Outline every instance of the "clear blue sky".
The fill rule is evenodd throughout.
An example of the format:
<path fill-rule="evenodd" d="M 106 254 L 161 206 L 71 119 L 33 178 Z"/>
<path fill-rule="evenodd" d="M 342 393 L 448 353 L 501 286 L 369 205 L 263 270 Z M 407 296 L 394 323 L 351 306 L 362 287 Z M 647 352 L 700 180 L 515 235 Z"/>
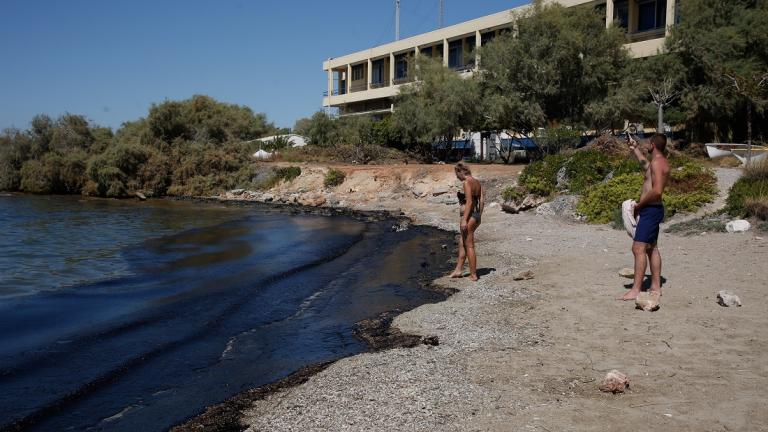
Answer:
<path fill-rule="evenodd" d="M 307 116 L 320 109 L 327 78 L 321 69 L 324 60 L 394 40 L 394 0 L 279 1 L 257 0 L 143 0 L 121 1 L 89 0 L 2 0 L 0 21 L 0 128 L 15 127 L 26 129 L 35 114 L 44 113 L 55 117 L 66 112 L 84 115 L 95 123 L 117 129 L 122 122 L 144 117 L 153 102 L 184 99 L 196 94 L 205 94 L 225 102 L 245 105 L 257 112 L 263 112 L 280 127 L 291 127 L 296 119 Z M 435 29 L 438 21 L 438 0 L 401 0 L 401 38 Z M 445 24 L 450 25 L 527 3 L 523 0 L 446 0 Z"/>

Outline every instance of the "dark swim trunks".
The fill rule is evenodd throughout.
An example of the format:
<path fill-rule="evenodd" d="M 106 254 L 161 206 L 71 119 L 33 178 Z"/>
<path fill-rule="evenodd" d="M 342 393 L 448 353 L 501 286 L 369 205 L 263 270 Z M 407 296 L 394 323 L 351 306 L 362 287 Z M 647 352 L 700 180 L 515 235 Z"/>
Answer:
<path fill-rule="evenodd" d="M 643 207 L 639 212 L 639 219 L 634 237 L 634 241 L 650 244 L 656 243 L 659 235 L 659 227 L 664 218 L 664 208 L 663 204 L 653 204 Z"/>

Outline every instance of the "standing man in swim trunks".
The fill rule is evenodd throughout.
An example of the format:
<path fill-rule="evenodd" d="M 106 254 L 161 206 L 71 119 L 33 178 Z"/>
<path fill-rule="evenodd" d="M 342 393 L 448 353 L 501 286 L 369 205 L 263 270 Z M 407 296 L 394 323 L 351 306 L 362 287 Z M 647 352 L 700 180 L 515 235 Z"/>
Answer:
<path fill-rule="evenodd" d="M 469 259 L 470 275 L 470 280 L 474 281 L 478 281 L 474 235 L 475 231 L 481 223 L 481 218 L 484 207 L 484 196 L 482 187 L 479 181 L 473 177 L 470 168 L 461 161 L 455 167 L 455 173 L 457 177 L 463 184 L 463 192 L 458 192 L 460 208 L 460 230 L 461 234 L 459 242 L 459 247 L 457 263 L 456 267 L 449 277 L 454 278 L 458 278 L 462 276 L 463 268 L 465 260 Z"/>
<path fill-rule="evenodd" d="M 647 264 L 650 263 L 651 275 L 651 294 L 661 296 L 661 275 L 662 261 L 657 245 L 660 224 L 664 218 L 664 211 L 662 195 L 669 178 L 670 168 L 664 153 L 667 140 L 665 136 L 656 132 L 647 143 L 640 145 L 630 137 L 629 141 L 630 149 L 641 164 L 645 172 L 645 178 L 640 199 L 633 209 L 635 218 L 639 217 L 632 247 L 634 258 L 634 283 L 632 289 L 617 299 L 624 300 L 634 300 L 641 290 Z M 652 155 L 650 163 L 641 150 L 641 146 Z"/>

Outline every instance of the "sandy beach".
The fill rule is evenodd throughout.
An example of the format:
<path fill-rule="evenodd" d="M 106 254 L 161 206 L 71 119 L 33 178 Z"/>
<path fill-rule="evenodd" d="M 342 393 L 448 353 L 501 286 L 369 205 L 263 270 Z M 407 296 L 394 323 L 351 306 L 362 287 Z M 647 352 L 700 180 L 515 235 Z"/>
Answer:
<path fill-rule="evenodd" d="M 569 431 L 600 430 L 635 431 L 768 431 L 768 409 L 765 405 L 768 370 L 768 305 L 763 291 L 768 284 L 768 235 L 752 230 L 742 234 L 708 233 L 688 237 L 663 233 L 659 241 L 663 258 L 663 294 L 660 311 L 646 312 L 635 309 L 634 303 L 613 300 L 627 289 L 632 280 L 619 277 L 619 269 L 632 266 L 629 236 L 605 225 L 591 225 L 531 212 L 511 216 L 495 206 L 488 207 L 476 235 L 481 280 L 439 278 L 435 283 L 459 291 L 444 302 L 424 306 L 398 316 L 391 325 L 403 332 L 439 339 L 439 344 L 367 353 L 339 360 L 295 386 L 277 390 L 249 405 L 240 418 L 241 427 L 250 431 L 306 431 L 310 430 Z M 400 210 L 416 222 L 456 230 L 457 207 L 402 193 L 400 200 L 360 200 L 347 206 L 363 210 L 374 208 Z M 488 188 L 490 200 L 520 171 L 515 166 L 495 173 L 480 166 L 474 170 Z M 628 374 L 631 386 L 623 395 L 599 392 L 599 382 L 612 368 Z M 722 307 L 715 302 L 718 290 L 728 289 L 740 296 L 744 307 Z M 434 184 L 452 184 L 450 165 L 429 173 Z M 516 281 L 513 276 L 524 269 L 534 272 L 533 279 Z"/>

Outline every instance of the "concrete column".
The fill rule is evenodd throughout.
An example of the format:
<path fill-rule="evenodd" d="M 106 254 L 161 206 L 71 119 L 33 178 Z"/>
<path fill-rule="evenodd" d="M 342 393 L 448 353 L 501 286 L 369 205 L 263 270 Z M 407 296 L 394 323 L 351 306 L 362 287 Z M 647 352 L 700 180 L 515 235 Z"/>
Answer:
<path fill-rule="evenodd" d="M 351 93 L 352 73 L 352 68 L 351 64 L 347 64 L 347 68 L 346 87 L 346 93 L 349 94 Z"/>
<path fill-rule="evenodd" d="M 371 89 L 372 75 L 372 61 L 369 57 L 367 60 L 367 82 L 366 87 L 369 91 Z"/>
<path fill-rule="evenodd" d="M 613 21 L 614 11 L 614 1 L 612 0 L 606 0 L 606 16 L 605 18 L 606 28 L 610 27 Z"/>
<path fill-rule="evenodd" d="M 448 61 L 449 59 L 449 46 L 448 41 L 447 39 L 443 39 L 443 65 L 447 67 L 449 63 Z"/>
<path fill-rule="evenodd" d="M 475 33 L 475 69 L 478 69 L 480 64 L 480 58 L 479 49 L 481 48 L 482 44 L 482 38 L 481 33 L 478 29 Z"/>
<path fill-rule="evenodd" d="M 628 0 L 628 34 L 634 33 L 637 31 L 638 11 L 638 6 L 635 0 Z"/>
<path fill-rule="evenodd" d="M 395 71 L 395 58 L 393 53 L 389 53 L 390 62 L 389 75 L 390 85 L 394 85 Z"/>
<path fill-rule="evenodd" d="M 328 73 L 327 92 L 328 90 L 328 106 L 330 107 L 331 103 L 330 105 L 331 98 L 333 94 L 333 68 L 329 66 Z"/>
<path fill-rule="evenodd" d="M 665 36 L 669 36 L 671 29 L 674 25 L 675 21 L 675 12 L 676 0 L 667 0 L 666 11 L 666 23 Z"/>

